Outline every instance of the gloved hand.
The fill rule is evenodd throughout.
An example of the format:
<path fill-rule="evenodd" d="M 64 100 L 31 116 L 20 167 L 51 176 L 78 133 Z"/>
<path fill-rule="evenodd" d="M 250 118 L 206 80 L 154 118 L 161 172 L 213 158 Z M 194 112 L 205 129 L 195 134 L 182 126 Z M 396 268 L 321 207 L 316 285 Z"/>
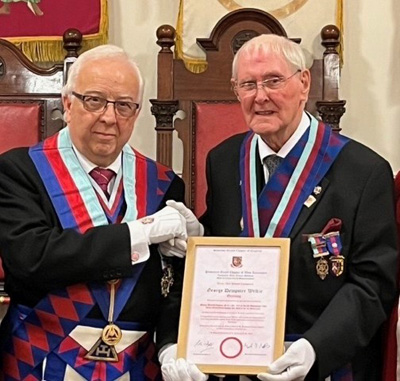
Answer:
<path fill-rule="evenodd" d="M 166 241 L 171 239 L 178 238 L 186 241 L 187 237 L 186 222 L 185 218 L 174 208 L 167 206 L 153 214 L 134 221 L 128 222 L 129 229 L 138 231 L 146 237 L 149 245 Z"/>
<path fill-rule="evenodd" d="M 167 241 L 163 242 L 159 244 L 159 250 L 164 256 L 171 257 L 175 256 L 180 258 L 184 258 L 186 255 L 187 248 L 187 244 L 185 240 L 178 238 L 174 238 L 176 239 L 171 239 Z"/>
<path fill-rule="evenodd" d="M 261 373 L 257 375 L 257 378 L 263 381 L 279 381 L 304 380 L 315 361 L 316 357 L 315 351 L 309 341 L 303 338 L 294 342 L 283 355 L 273 362 L 269 367 L 269 373 Z"/>
<path fill-rule="evenodd" d="M 169 206 L 175 209 L 185 218 L 186 222 L 186 227 L 188 236 L 203 236 L 204 232 L 204 228 L 199 222 L 191 210 L 186 207 L 182 202 L 177 202 L 173 200 L 169 200 L 165 203 Z M 159 247 L 159 251 L 165 256 L 170 257 L 174 256 L 184 258 L 186 255 L 187 246 L 186 241 L 179 238 L 176 238 L 160 243 Z"/>
<path fill-rule="evenodd" d="M 160 360 L 162 374 L 164 381 L 206 381 L 209 377 L 203 373 L 198 369 L 196 365 L 182 358 L 176 359 L 177 355 L 177 344 L 174 344 L 161 350 L 159 354 L 159 362 Z"/>
<path fill-rule="evenodd" d="M 204 229 L 191 210 L 186 207 L 182 202 L 177 202 L 173 200 L 166 201 L 166 205 L 171 207 L 177 210 L 186 220 L 186 227 L 188 236 L 204 236 Z"/>

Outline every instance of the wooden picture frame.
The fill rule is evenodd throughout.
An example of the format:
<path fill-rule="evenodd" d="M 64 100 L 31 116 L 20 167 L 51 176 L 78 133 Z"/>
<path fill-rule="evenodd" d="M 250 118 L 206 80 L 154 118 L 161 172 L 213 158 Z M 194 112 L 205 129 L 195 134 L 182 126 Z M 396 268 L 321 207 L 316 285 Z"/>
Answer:
<path fill-rule="evenodd" d="M 195 363 L 202 372 L 214 374 L 256 374 L 267 371 L 269 364 L 283 354 L 289 260 L 289 252 L 290 240 L 286 238 L 195 237 L 190 237 L 188 242 L 178 342 L 178 358 L 182 357 Z"/>

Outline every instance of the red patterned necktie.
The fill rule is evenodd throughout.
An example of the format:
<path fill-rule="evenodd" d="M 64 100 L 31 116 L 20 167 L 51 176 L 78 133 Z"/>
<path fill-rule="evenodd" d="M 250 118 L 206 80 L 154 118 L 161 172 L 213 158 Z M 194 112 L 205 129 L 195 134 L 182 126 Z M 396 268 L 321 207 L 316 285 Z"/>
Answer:
<path fill-rule="evenodd" d="M 107 169 L 96 167 L 90 173 L 90 175 L 96 182 L 100 187 L 108 199 L 110 195 L 108 191 L 108 185 L 115 175 L 114 171 Z"/>

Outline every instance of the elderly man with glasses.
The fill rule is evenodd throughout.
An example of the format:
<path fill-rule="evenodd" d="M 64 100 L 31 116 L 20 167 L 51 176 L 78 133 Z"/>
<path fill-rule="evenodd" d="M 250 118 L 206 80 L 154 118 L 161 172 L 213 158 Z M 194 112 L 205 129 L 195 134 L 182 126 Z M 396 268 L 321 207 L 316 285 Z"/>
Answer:
<path fill-rule="evenodd" d="M 235 56 L 233 64 L 232 85 L 242 110 L 249 132 L 233 136 L 212 150 L 207 157 L 207 211 L 200 220 L 209 236 L 286 237 L 291 239 L 289 274 L 286 314 L 286 333 L 289 347 L 284 354 L 268 365 L 269 371 L 258 375 L 258 379 L 268 381 L 307 380 L 326 380 L 380 381 L 382 368 L 381 327 L 387 318 L 396 296 L 396 265 L 397 253 L 392 171 L 387 161 L 362 144 L 338 134 L 305 111 L 311 80 L 301 47 L 288 39 L 272 35 L 261 35 L 245 43 Z M 172 374 L 183 369 L 182 360 L 171 360 L 168 366 L 163 364 L 163 372 Z M 192 214 L 189 219 L 192 227 L 197 223 Z M 235 358 L 235 364 L 240 363 L 240 358 Z"/>
<path fill-rule="evenodd" d="M 142 155 L 128 144 L 142 104 L 143 80 L 135 62 L 120 48 L 108 44 L 83 53 L 71 67 L 67 83 L 63 90 L 64 117 L 68 127 L 34 147 L 11 150 L 0 157 L 0 246 L 6 277 L 6 289 L 11 298 L 11 304 L 0 330 L 0 380 L 162 380 L 157 352 L 160 348 L 176 342 L 181 294 L 183 260 L 161 246 L 164 241 L 173 240 L 184 249 L 187 232 L 185 219 L 176 209 L 165 205 L 166 199 L 183 200 L 184 188 L 182 180 L 169 169 Z"/>

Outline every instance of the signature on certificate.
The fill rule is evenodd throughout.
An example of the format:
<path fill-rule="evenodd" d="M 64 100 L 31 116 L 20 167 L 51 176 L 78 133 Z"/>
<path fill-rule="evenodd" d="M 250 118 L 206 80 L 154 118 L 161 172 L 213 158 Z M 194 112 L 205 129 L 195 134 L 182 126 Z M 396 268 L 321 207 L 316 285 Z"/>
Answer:
<path fill-rule="evenodd" d="M 206 353 L 206 352 L 211 350 L 214 349 L 214 343 L 207 339 L 205 340 L 200 340 L 200 339 L 195 343 L 194 347 L 198 349 L 200 353 Z"/>
<path fill-rule="evenodd" d="M 245 342 L 244 345 L 245 347 L 249 349 L 249 348 L 258 349 L 263 349 L 270 348 L 270 344 L 266 342 Z"/>

